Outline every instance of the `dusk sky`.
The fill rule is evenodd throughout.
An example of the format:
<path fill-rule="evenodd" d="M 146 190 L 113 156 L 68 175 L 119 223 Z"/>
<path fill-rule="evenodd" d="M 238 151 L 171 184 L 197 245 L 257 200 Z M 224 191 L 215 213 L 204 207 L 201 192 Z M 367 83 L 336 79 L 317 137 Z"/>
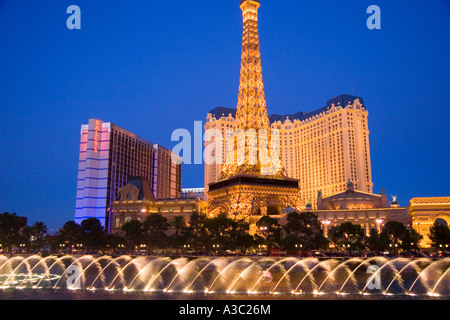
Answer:
<path fill-rule="evenodd" d="M 207 112 L 217 106 L 236 108 L 239 81 L 242 27 L 242 17 L 238 0 L 191 0 L 187 1 L 117 0 L 0 0 L 0 151 L 0 212 L 12 212 L 28 217 L 28 224 L 41 220 L 53 231 L 74 218 L 80 133 L 80 126 L 93 117 L 114 123 L 148 140 L 168 148 L 176 146 L 171 140 L 171 133 L 180 127 L 193 132 L 194 121 L 205 121 Z M 328 100 L 341 94 L 351 94 L 362 97 L 369 111 L 370 141 L 374 192 L 378 194 L 383 186 L 388 195 L 397 195 L 401 206 L 407 206 L 411 197 L 432 196 L 450 196 L 450 125 L 450 0 L 411 1 L 401 0 L 345 0 L 339 1 L 261 0 L 259 27 L 264 83 L 269 114 L 288 114 L 313 111 L 324 106 Z M 203 187 L 203 165 L 183 165 L 183 187 Z M 371 4 L 381 7 L 381 30 L 369 30 L 366 25 L 367 9 Z M 78 5 L 81 9 L 81 30 L 69 30 L 66 25 L 68 5 Z"/>

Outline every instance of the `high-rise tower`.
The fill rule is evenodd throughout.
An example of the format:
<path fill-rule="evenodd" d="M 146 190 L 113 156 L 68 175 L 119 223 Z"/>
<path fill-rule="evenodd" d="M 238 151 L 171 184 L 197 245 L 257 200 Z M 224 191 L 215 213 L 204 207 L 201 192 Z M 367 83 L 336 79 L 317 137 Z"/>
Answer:
<path fill-rule="evenodd" d="M 260 1 L 249 0 L 241 2 L 241 7 L 243 14 L 243 33 L 240 80 L 235 129 L 240 129 L 244 130 L 253 129 L 257 130 L 264 129 L 269 130 L 270 124 L 267 111 L 262 73 L 258 26 L 258 10 L 260 6 Z"/>
<path fill-rule="evenodd" d="M 262 214 L 279 215 L 282 209 L 288 207 L 299 208 L 302 204 L 299 194 L 299 185 L 298 180 L 287 178 L 285 174 L 275 145 L 277 136 L 271 130 L 266 104 L 262 74 L 258 27 L 258 10 L 260 6 L 260 0 L 241 0 L 240 5 L 243 15 L 243 33 L 240 80 L 239 92 L 235 124 L 234 125 L 234 137 L 225 137 L 231 147 L 226 150 L 226 161 L 218 181 L 209 185 L 208 197 L 210 214 L 226 213 L 238 217 L 249 219 L 252 225 Z"/>
<path fill-rule="evenodd" d="M 80 223 L 87 218 L 97 218 L 109 233 L 111 229 L 112 203 L 116 200 L 118 190 L 127 184 L 129 176 L 140 176 L 150 183 L 155 199 L 177 198 L 181 192 L 181 164 L 177 164 L 173 160 L 174 155 L 172 151 L 150 142 L 110 122 L 104 122 L 98 119 L 90 119 L 88 125 L 81 125 L 81 133 L 76 203 L 75 222 Z"/>
<path fill-rule="evenodd" d="M 277 154 L 278 141 L 272 137 L 265 96 L 262 72 L 258 25 L 258 10 L 260 6 L 260 0 L 242 0 L 240 4 L 243 15 L 243 30 L 240 81 L 236 117 L 234 128 L 234 143 L 229 146 L 221 178 L 227 178 L 240 173 L 259 174 L 274 176 L 281 176 L 285 173 Z"/>

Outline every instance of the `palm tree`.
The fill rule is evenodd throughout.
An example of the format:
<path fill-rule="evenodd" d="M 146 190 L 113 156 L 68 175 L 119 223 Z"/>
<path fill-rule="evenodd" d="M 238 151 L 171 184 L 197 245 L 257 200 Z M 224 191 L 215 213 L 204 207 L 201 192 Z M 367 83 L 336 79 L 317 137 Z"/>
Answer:
<path fill-rule="evenodd" d="M 383 233 L 388 236 L 391 240 L 391 244 L 389 245 L 393 248 L 394 254 L 397 254 L 397 249 L 399 242 L 399 240 L 406 236 L 408 232 L 408 231 L 404 224 L 400 222 L 396 221 L 388 221 L 383 228 L 382 234 Z"/>
<path fill-rule="evenodd" d="M 33 233 L 33 236 L 37 238 L 35 239 L 40 239 L 44 237 L 47 233 L 47 225 L 46 227 L 45 223 L 41 222 L 37 221 L 39 222 L 35 222 L 31 228 Z"/>
<path fill-rule="evenodd" d="M 22 227 L 20 231 L 20 235 L 17 239 L 19 240 L 16 243 L 24 244 L 26 252 L 28 252 L 31 250 L 31 246 L 32 244 L 30 240 L 33 236 L 33 232 L 32 227 L 31 227 L 27 225 L 23 227 Z"/>
<path fill-rule="evenodd" d="M 82 221 L 81 224 L 81 238 L 83 245 L 87 247 L 88 253 L 90 249 L 91 250 L 98 251 L 104 247 L 106 238 L 105 236 L 104 229 L 99 220 L 95 218 L 89 218 Z"/>
<path fill-rule="evenodd" d="M 186 222 L 183 216 L 175 216 L 170 222 L 170 226 L 175 232 L 173 236 L 173 243 L 175 246 L 178 253 L 179 246 L 182 244 L 182 237 L 180 237 L 180 233 L 181 231 L 186 229 Z"/>
<path fill-rule="evenodd" d="M 277 219 L 273 218 L 269 216 L 264 216 L 256 222 L 257 229 L 257 235 L 262 238 L 265 243 L 267 247 L 267 253 L 270 253 L 270 248 L 271 246 L 279 244 L 281 241 L 282 229 Z"/>
<path fill-rule="evenodd" d="M 286 234 L 285 241 L 285 247 L 288 249 L 294 249 L 295 245 L 300 245 L 301 248 L 307 250 L 322 249 L 328 244 L 328 240 L 323 235 L 322 226 L 316 214 L 309 212 L 303 212 L 299 213 L 295 212 L 290 212 L 286 218 L 286 223 L 283 228 Z"/>
<path fill-rule="evenodd" d="M 354 224 L 350 222 L 346 222 L 338 226 L 332 227 L 330 230 L 330 236 L 333 241 L 338 247 L 342 246 L 346 248 L 346 250 L 354 250 L 358 249 L 360 250 L 364 248 L 363 242 L 365 239 L 364 230 L 360 225 Z"/>
<path fill-rule="evenodd" d="M 136 220 L 132 220 L 132 221 L 127 222 L 123 225 L 122 229 L 125 233 L 125 238 L 127 241 L 132 250 L 134 250 L 135 249 L 137 245 L 142 244 L 144 241 L 144 232 L 143 225 L 140 221 Z"/>
<path fill-rule="evenodd" d="M 64 243 L 68 245 L 69 249 L 69 254 L 73 253 L 72 252 L 72 248 L 76 243 L 81 242 L 82 229 L 81 226 L 73 221 L 67 221 L 63 226 L 58 232 L 57 239 L 58 239 L 60 243 Z"/>
<path fill-rule="evenodd" d="M 32 246 L 39 250 L 43 248 L 44 246 L 44 237 L 46 236 L 47 232 L 47 226 L 42 222 L 37 221 L 39 222 L 35 222 L 31 227 L 30 226 L 32 239 L 31 244 Z"/>
<path fill-rule="evenodd" d="M 109 234 L 107 235 L 106 236 L 106 247 L 109 253 L 111 254 L 123 252 L 123 250 L 125 247 L 126 242 L 125 238 L 115 234 Z"/>
<path fill-rule="evenodd" d="M 209 242 L 208 247 L 210 248 L 218 245 L 218 253 L 223 250 L 231 249 L 234 236 L 235 225 L 235 221 L 227 217 L 227 215 L 223 213 L 218 215 L 217 217 L 206 219 L 205 226 L 208 232 Z"/>
<path fill-rule="evenodd" d="M 20 235 L 20 231 L 23 226 L 19 218 L 16 213 L 11 213 L 6 212 L 0 215 L 0 244 L 5 247 L 7 252 L 11 251 L 11 246 L 16 243 Z"/>
<path fill-rule="evenodd" d="M 411 228 L 407 228 L 407 232 L 401 240 L 402 240 L 402 244 L 401 246 L 403 250 L 409 251 L 414 250 L 418 250 L 419 248 L 419 243 L 423 238 L 424 237 L 415 230 L 416 229 Z"/>
<path fill-rule="evenodd" d="M 432 242 L 432 246 L 437 249 L 442 248 L 446 248 L 450 243 L 450 231 L 449 227 L 445 224 L 437 222 L 435 222 L 431 228 L 430 226 L 430 233 L 429 237 Z"/>
<path fill-rule="evenodd" d="M 160 248 L 164 246 L 166 242 L 167 237 L 166 233 L 170 227 L 168 220 L 159 213 L 153 213 L 148 215 L 146 219 L 143 224 L 143 228 L 147 239 L 147 253 L 153 248 Z"/>
<path fill-rule="evenodd" d="M 207 242 L 208 236 L 207 231 L 205 226 L 207 219 L 206 215 L 202 213 L 196 211 L 192 213 L 192 214 L 189 220 L 189 226 L 186 230 L 186 237 L 193 242 L 194 250 L 197 254 L 200 245 L 202 248 Z"/>

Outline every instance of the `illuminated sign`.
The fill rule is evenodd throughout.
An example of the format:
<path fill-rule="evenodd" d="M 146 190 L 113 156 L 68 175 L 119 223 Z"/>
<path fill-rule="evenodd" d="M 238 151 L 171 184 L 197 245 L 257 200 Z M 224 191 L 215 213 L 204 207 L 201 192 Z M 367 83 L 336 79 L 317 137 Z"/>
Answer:
<path fill-rule="evenodd" d="M 96 153 L 98 152 L 99 136 L 100 126 L 101 124 L 99 120 L 96 120 L 95 125 L 94 143 L 94 152 Z"/>

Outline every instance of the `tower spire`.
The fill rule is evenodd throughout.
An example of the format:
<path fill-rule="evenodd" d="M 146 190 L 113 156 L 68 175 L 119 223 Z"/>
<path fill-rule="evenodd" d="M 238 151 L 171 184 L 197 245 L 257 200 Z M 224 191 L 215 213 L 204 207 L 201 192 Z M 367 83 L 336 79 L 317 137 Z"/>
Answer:
<path fill-rule="evenodd" d="M 236 117 L 235 128 L 244 130 L 253 129 L 257 130 L 270 128 L 270 124 L 267 111 L 262 73 L 258 26 L 258 11 L 260 4 L 260 0 L 241 0 L 240 5 L 243 15 L 243 32 L 240 79 L 239 92 Z"/>
<path fill-rule="evenodd" d="M 272 153 L 272 137 L 265 96 L 262 73 L 258 26 L 258 10 L 260 6 L 260 0 L 241 0 L 240 5 L 243 16 L 243 30 L 241 64 L 239 91 L 235 124 L 235 137 L 229 141 L 234 143 L 232 150 L 228 150 L 226 162 L 222 170 L 221 179 L 240 174 L 267 175 L 276 176 L 285 175 L 284 169 L 281 165 L 278 150 Z"/>

